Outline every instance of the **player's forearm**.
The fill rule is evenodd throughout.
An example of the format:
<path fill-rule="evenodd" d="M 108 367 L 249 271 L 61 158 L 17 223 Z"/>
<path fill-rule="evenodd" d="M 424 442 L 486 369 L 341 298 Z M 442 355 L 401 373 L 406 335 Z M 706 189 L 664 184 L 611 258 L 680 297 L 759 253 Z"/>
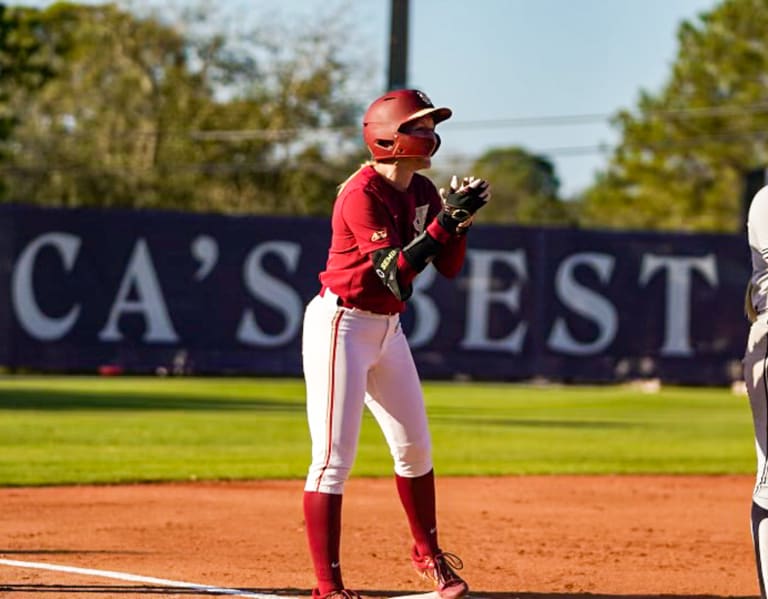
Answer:
<path fill-rule="evenodd" d="M 440 274 L 448 278 L 455 278 L 460 272 L 463 266 L 465 258 L 467 245 L 467 239 L 465 234 L 458 236 L 453 236 L 434 260 L 434 265 Z"/>

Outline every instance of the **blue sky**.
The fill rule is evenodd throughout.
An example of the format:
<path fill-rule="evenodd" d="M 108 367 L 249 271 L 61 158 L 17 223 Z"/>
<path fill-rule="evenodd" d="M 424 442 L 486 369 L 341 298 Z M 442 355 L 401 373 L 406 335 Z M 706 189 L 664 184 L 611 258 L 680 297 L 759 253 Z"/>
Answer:
<path fill-rule="evenodd" d="M 409 64 L 409 85 L 424 90 L 435 103 L 452 107 L 455 117 L 439 127 L 444 142 L 435 163 L 446 167 L 456 153 L 475 156 L 490 148 L 518 145 L 529 151 L 548 155 L 555 164 L 565 196 L 576 193 L 590 184 L 597 170 L 605 167 L 607 154 L 598 149 L 614 144 L 618 137 L 606 118 L 623 108 L 633 109 L 641 90 L 657 94 L 666 82 L 677 53 L 676 31 L 683 20 L 694 20 L 717 5 L 717 0 L 411 0 Z M 287 21 L 331 13 L 344 6 L 356 40 L 356 50 L 366 52 L 373 79 L 372 89 L 382 91 L 386 83 L 390 0 L 219 0 L 208 4 L 238 19 L 247 20 L 249 15 L 265 20 Z M 606 115 L 578 125 L 516 126 L 502 121 L 573 115 Z M 133 5 L 158 4 L 155 0 L 133 0 Z M 44 0 L 30 0 L 18 4 L 39 5 L 50 3 Z M 184 5 L 186 0 L 169 0 L 167 4 Z"/>
<path fill-rule="evenodd" d="M 700 12 L 709 10 L 717 4 L 711 0 L 476 0 L 469 2 L 446 0 L 412 0 L 412 47 L 410 76 L 413 84 L 427 89 L 435 102 L 445 102 L 455 110 L 452 129 L 447 122 L 443 133 L 446 150 L 467 149 L 477 153 L 494 146 L 520 145 L 531 151 L 548 153 L 556 165 L 564 193 L 569 196 L 590 184 L 597 169 L 604 167 L 607 156 L 594 148 L 615 143 L 618 137 L 605 118 L 581 125 L 522 127 L 464 127 L 461 122 L 588 114 L 607 115 L 635 106 L 641 90 L 660 92 L 669 75 L 677 52 L 676 31 L 681 21 L 695 19 Z M 429 58 L 437 54 L 442 60 Z"/>

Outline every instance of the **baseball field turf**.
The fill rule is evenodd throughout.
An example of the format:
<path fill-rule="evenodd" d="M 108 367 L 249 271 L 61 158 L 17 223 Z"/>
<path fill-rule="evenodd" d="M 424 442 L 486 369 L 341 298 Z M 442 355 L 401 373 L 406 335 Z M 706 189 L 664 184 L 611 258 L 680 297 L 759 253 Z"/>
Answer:
<path fill-rule="evenodd" d="M 304 388 L 302 380 L 217 378 L 53 377 L 8 377 L 0 379 L 0 486 L 147 481 L 276 478 L 303 478 L 308 464 L 310 447 L 304 408 Z M 751 473 L 754 468 L 753 437 L 747 397 L 725 388 L 666 388 L 652 394 L 629 386 L 566 387 L 498 384 L 426 382 L 424 386 L 434 445 L 436 471 L 443 475 L 473 475 L 590 473 Z M 391 474 L 391 462 L 385 442 L 370 414 L 366 414 L 353 476 Z"/>

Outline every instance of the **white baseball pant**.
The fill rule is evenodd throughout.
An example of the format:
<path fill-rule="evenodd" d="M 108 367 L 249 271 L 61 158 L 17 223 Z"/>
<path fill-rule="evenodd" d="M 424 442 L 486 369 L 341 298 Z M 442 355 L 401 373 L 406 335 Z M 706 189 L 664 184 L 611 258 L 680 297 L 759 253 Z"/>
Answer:
<path fill-rule="evenodd" d="M 383 315 L 336 305 L 338 297 L 327 289 L 323 295 L 314 297 L 305 310 L 302 349 L 307 401 L 307 414 L 312 444 L 312 459 L 304 490 L 328 493 L 341 494 L 356 457 L 364 404 L 371 412 L 383 433 L 394 461 L 395 474 L 410 478 L 422 476 L 432 469 L 431 443 L 420 380 L 398 315 Z"/>
<path fill-rule="evenodd" d="M 768 312 L 756 320 L 751 326 L 743 363 L 744 367 L 744 376 L 750 402 L 753 419 L 757 460 L 756 479 L 753 495 L 754 501 L 763 508 L 768 510 L 768 462 L 766 458 L 768 451 L 768 322 Z"/>

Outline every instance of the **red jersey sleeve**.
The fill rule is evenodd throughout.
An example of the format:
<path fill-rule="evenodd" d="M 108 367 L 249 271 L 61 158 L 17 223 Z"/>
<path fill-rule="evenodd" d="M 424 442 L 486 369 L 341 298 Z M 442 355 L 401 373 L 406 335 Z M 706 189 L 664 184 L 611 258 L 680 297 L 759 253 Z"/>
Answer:
<path fill-rule="evenodd" d="M 436 257 L 433 263 L 437 270 L 444 276 L 448 278 L 453 278 L 457 276 L 463 267 L 467 247 L 466 234 L 452 235 L 448 242 L 444 245 L 440 252 Z"/>
<path fill-rule="evenodd" d="M 400 236 L 393 219 L 383 203 L 379 199 L 367 192 L 366 187 L 359 187 L 344 197 L 340 212 L 341 216 L 354 238 L 359 251 L 363 255 L 367 255 L 377 250 L 389 247 L 402 247 Z"/>

